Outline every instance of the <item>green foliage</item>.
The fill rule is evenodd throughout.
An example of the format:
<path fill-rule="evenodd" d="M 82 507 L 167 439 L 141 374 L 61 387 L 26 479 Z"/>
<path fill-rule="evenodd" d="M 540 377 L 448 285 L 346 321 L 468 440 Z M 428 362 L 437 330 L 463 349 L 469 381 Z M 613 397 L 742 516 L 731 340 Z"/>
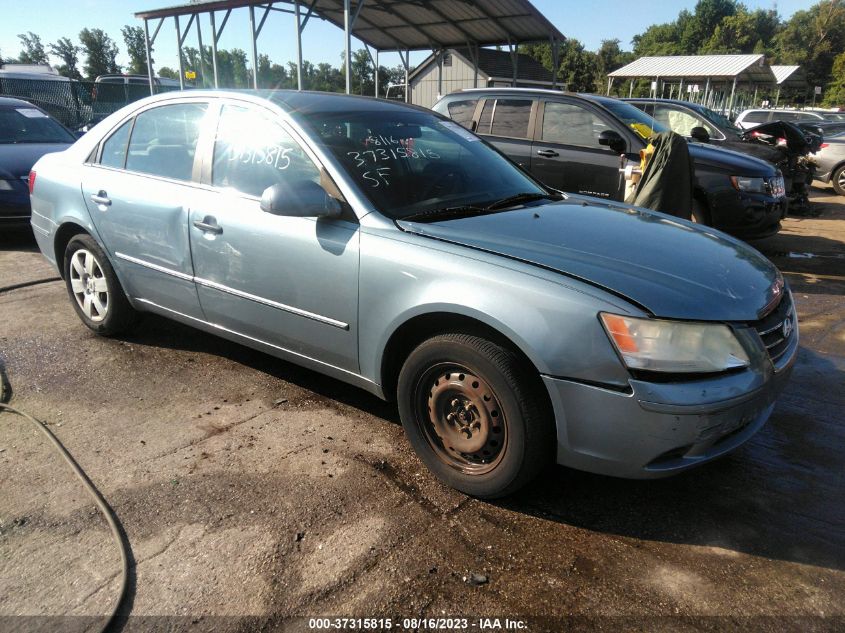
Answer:
<path fill-rule="evenodd" d="M 92 80 L 103 74 L 120 73 L 121 68 L 116 62 L 118 51 L 117 44 L 100 28 L 91 29 L 85 28 L 79 33 L 79 37 L 85 57 L 84 73 L 87 78 Z"/>
<path fill-rule="evenodd" d="M 22 49 L 17 62 L 24 64 L 48 64 L 48 58 L 39 36 L 31 31 L 25 34 L 19 34 L 18 37 L 21 42 Z"/>
<path fill-rule="evenodd" d="M 177 71 L 170 68 L 166 66 L 163 66 L 156 71 L 157 76 L 164 78 L 174 79 L 178 80 L 179 76 Z"/>
<path fill-rule="evenodd" d="M 144 33 L 143 28 L 125 25 L 121 30 L 130 60 L 127 72 L 131 74 L 148 74 Z"/>
<path fill-rule="evenodd" d="M 832 66 L 832 73 L 833 81 L 828 85 L 824 95 L 824 106 L 845 108 L 845 52 L 841 52 L 834 60 Z"/>
<path fill-rule="evenodd" d="M 79 46 L 74 45 L 70 39 L 66 37 L 61 37 L 56 42 L 49 45 L 51 55 L 61 59 L 63 63 L 56 67 L 59 73 L 64 76 L 78 80 L 83 79 L 78 68 L 78 54 L 80 50 Z"/>

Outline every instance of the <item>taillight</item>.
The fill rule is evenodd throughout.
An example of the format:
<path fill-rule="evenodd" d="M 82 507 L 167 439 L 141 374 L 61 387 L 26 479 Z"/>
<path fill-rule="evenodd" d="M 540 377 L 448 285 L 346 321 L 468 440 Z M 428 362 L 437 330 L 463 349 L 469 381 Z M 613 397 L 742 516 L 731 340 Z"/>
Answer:
<path fill-rule="evenodd" d="M 33 169 L 33 171 L 30 171 L 28 181 L 28 187 L 30 195 L 33 193 L 36 179 L 36 173 Z"/>
<path fill-rule="evenodd" d="M 829 144 L 827 143 L 823 143 L 820 145 L 820 149 L 823 149 L 829 146 Z"/>

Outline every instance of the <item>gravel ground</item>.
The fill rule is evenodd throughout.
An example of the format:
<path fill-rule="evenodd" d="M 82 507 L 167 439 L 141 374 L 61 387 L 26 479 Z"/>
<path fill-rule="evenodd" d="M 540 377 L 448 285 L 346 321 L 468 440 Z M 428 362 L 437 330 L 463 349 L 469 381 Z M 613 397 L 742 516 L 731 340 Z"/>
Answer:
<path fill-rule="evenodd" d="M 310 630 L 308 616 L 391 617 L 397 631 L 406 617 L 466 617 L 469 631 L 499 630 L 482 617 L 521 619 L 529 630 L 842 630 L 845 625 L 845 298 L 845 199 L 823 189 L 814 191 L 811 216 L 787 219 L 781 235 L 754 244 L 783 269 L 795 292 L 803 343 L 793 378 L 768 425 L 743 448 L 723 460 L 665 481 L 624 481 L 553 467 L 521 494 L 498 503 L 481 502 L 440 486 L 426 471 L 406 444 L 393 407 L 349 386 L 162 319 L 148 317 L 135 334 L 118 339 L 97 338 L 80 324 L 60 283 L 25 233 L 0 236 L 0 295 L 0 360 L 13 388 L 12 404 L 48 422 L 115 509 L 129 540 L 134 564 L 123 630 Z M 106 526 L 80 486 L 36 430 L 11 414 L 0 416 L 0 630 L 89 631 L 109 609 L 118 587 L 119 557 Z"/>

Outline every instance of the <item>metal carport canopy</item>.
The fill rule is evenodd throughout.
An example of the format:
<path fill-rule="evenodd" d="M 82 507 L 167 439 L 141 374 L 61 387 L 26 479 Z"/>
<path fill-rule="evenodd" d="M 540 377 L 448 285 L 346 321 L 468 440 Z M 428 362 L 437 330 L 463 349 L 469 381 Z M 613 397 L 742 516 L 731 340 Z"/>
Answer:
<path fill-rule="evenodd" d="M 710 55 L 642 57 L 608 74 L 612 78 L 649 78 L 697 80 L 714 79 L 724 79 L 760 83 L 774 83 L 775 77 L 771 70 L 765 63 L 765 56 L 761 54 L 755 55 Z"/>
<path fill-rule="evenodd" d="M 366 0 L 349 3 L 355 16 L 351 34 L 378 51 L 438 49 L 471 45 L 482 46 L 565 39 L 558 29 L 527 0 Z M 248 7 L 266 7 L 268 0 L 206 0 L 159 9 L 137 12 L 135 17 L 147 20 Z M 299 4 L 303 11 L 308 11 L 344 30 L 345 16 L 345 0 L 302 0 Z M 292 0 L 275 0 L 276 4 L 293 4 Z"/>
<path fill-rule="evenodd" d="M 528 0 L 358 0 L 353 4 L 352 0 L 195 0 L 191 3 L 135 13 L 135 17 L 143 19 L 150 91 L 154 93 L 154 75 L 151 62 L 151 49 L 165 18 L 173 17 L 179 46 L 180 86 L 184 86 L 181 48 L 191 28 L 195 23 L 199 47 L 202 51 L 202 38 L 199 15 L 209 13 L 212 30 L 212 55 L 215 88 L 218 84 L 217 61 L 217 43 L 233 9 L 248 8 L 252 49 L 253 87 L 258 88 L 257 69 L 258 50 L 256 41 L 271 11 L 293 14 L 296 20 L 297 66 L 297 86 L 302 89 L 302 32 L 312 15 L 330 22 L 345 31 L 345 48 L 346 93 L 351 92 L 351 39 L 353 35 L 364 42 L 374 68 L 376 97 L 378 93 L 378 51 L 394 50 L 399 52 L 405 71 L 405 100 L 409 100 L 409 58 L 411 50 L 430 49 L 441 52 L 446 48 L 463 46 L 477 50 L 481 46 L 507 44 L 511 54 L 516 82 L 516 55 L 519 42 L 549 41 L 552 47 L 553 63 L 557 65 L 559 45 L 565 38 Z M 219 29 L 214 25 L 216 11 L 224 11 L 225 15 Z M 184 32 L 179 23 L 179 16 L 190 16 Z M 151 37 L 149 26 L 150 20 L 159 20 Z M 256 21 L 255 8 L 263 10 L 260 21 Z M 294 8 L 281 8 L 275 5 L 288 5 Z"/>

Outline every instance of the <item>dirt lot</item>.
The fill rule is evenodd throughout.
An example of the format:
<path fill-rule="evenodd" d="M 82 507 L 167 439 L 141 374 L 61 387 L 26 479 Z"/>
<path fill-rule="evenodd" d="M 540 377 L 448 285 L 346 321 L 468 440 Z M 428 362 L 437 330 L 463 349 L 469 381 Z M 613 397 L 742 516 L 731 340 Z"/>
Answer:
<path fill-rule="evenodd" d="M 0 288 L 0 308 L 0 358 L 13 388 L 12 404 L 47 421 L 114 507 L 131 543 L 134 565 L 125 630 L 309 630 L 308 615 L 392 618 L 397 631 L 406 616 L 466 616 L 469 631 L 496 630 L 477 619 L 482 616 L 524 618 L 530 631 L 600 628 L 604 630 L 843 630 L 845 622 L 845 199 L 817 189 L 811 206 L 818 217 L 789 218 L 781 235 L 755 244 L 787 274 L 797 301 L 803 343 L 795 373 L 769 424 L 744 448 L 717 463 L 665 481 L 631 482 L 552 468 L 533 487 L 502 503 L 480 502 L 444 488 L 429 476 L 406 444 L 393 408 L 362 392 L 266 356 L 161 319 L 149 318 L 131 338 L 97 338 L 79 323 L 61 284 L 25 234 L 0 237 Z M 108 609 L 117 589 L 118 556 L 106 527 L 76 480 L 36 431 L 17 417 L 3 414 L 0 427 L 0 630 L 82 630 Z"/>

